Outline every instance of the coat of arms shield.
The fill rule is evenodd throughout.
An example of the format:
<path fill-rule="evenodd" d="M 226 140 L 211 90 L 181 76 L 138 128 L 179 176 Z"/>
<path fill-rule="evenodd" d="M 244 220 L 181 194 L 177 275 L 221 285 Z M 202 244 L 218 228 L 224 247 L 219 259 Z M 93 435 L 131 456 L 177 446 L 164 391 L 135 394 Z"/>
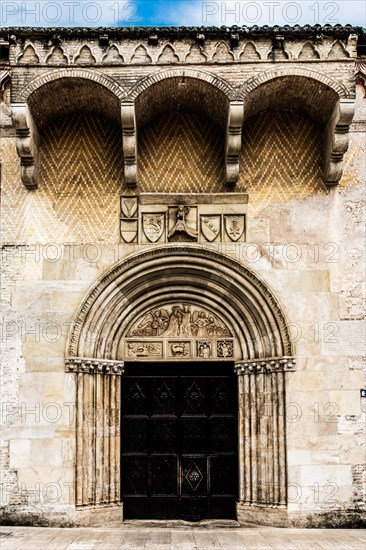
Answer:
<path fill-rule="evenodd" d="M 245 226 L 245 220 L 244 215 L 226 215 L 225 218 L 225 230 L 230 239 L 235 242 L 239 240 L 242 236 L 244 232 Z"/>
<path fill-rule="evenodd" d="M 201 231 L 203 235 L 207 241 L 212 242 L 217 238 L 220 233 L 221 229 L 221 215 L 202 215 L 200 219 L 201 223 Z"/>
<path fill-rule="evenodd" d="M 137 220 L 130 220 L 122 219 L 120 223 L 120 226 L 121 236 L 124 242 L 129 243 L 131 243 L 135 241 L 137 237 L 138 228 L 138 224 Z"/>
<path fill-rule="evenodd" d="M 132 218 L 136 216 L 137 212 L 138 205 L 138 201 L 137 196 L 122 196 L 121 199 L 121 210 L 124 217 L 128 218 Z"/>
<path fill-rule="evenodd" d="M 165 218 L 164 213 L 152 214 L 144 213 L 142 217 L 142 225 L 144 233 L 146 237 L 150 242 L 154 243 L 158 241 L 161 237 L 163 233 L 165 225 Z"/>

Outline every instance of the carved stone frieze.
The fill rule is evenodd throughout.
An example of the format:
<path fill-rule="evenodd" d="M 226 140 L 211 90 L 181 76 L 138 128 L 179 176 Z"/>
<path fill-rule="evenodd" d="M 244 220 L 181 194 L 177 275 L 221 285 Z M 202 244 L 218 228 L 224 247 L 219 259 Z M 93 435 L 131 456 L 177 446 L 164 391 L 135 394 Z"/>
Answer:
<path fill-rule="evenodd" d="M 78 357 L 69 357 L 65 359 L 66 372 L 86 374 L 107 374 L 121 376 L 124 371 L 124 361 L 119 361 L 103 359 L 86 358 Z"/>
<path fill-rule="evenodd" d="M 231 332 L 223 321 L 209 310 L 189 303 L 181 303 L 177 302 L 154 308 L 138 319 L 127 332 L 124 350 L 125 360 L 137 356 L 142 360 L 150 360 L 158 358 L 163 360 L 176 359 L 202 359 L 217 358 L 226 359 L 234 356 L 234 342 Z M 226 339 L 217 340 L 221 337 Z"/>
<path fill-rule="evenodd" d="M 137 342 L 133 341 L 129 342 L 127 340 L 126 345 L 125 354 L 126 359 L 147 358 L 151 358 L 155 359 L 159 358 L 163 358 L 163 346 L 162 342 L 155 342 L 145 341 Z"/>
<path fill-rule="evenodd" d="M 197 242 L 201 243 L 214 242 L 245 242 L 246 234 L 246 217 L 248 196 L 242 193 L 190 194 L 162 194 L 142 193 L 138 195 L 124 195 L 120 197 L 121 238 L 126 243 L 138 243 L 151 244 L 173 242 Z"/>
<path fill-rule="evenodd" d="M 237 375 L 243 374 L 270 373 L 288 371 L 294 371 L 295 369 L 296 361 L 294 357 L 283 357 L 279 358 L 268 358 L 262 360 L 260 359 L 250 361 L 236 362 L 235 365 L 235 371 Z"/>
<path fill-rule="evenodd" d="M 138 358 L 142 360 L 150 360 L 159 358 L 163 360 L 176 359 L 229 359 L 234 357 L 234 341 L 232 333 L 223 321 L 209 310 L 189 303 L 180 303 L 176 302 L 152 309 L 139 318 L 127 332 L 124 349 L 124 359 Z"/>
<path fill-rule="evenodd" d="M 227 326 L 214 314 L 206 309 L 187 303 L 173 303 L 160 308 L 155 308 L 146 313 L 135 322 L 127 333 L 127 337 L 153 336 L 172 337 L 178 338 L 185 337 L 195 337 L 199 338 L 214 337 L 231 337 L 232 335 Z"/>

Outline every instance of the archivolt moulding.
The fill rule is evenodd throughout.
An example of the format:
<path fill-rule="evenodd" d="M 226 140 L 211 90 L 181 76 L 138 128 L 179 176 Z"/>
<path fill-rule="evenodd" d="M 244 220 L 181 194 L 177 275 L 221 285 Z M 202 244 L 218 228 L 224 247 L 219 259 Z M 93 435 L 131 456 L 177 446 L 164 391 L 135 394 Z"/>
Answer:
<path fill-rule="evenodd" d="M 341 98 L 353 98 L 355 94 L 343 84 L 316 70 L 303 67 L 293 67 L 281 66 L 279 67 L 275 67 L 258 74 L 246 81 L 239 89 L 237 96 L 238 99 L 244 99 L 252 91 L 259 86 L 270 80 L 287 76 L 311 78 L 310 79 L 316 80 L 330 88 Z"/>
<path fill-rule="evenodd" d="M 226 339 L 228 333 L 235 341 L 235 353 L 221 358 L 235 362 L 235 371 L 238 376 L 239 454 L 238 519 L 245 521 L 247 507 L 253 512 L 253 507 L 285 510 L 287 502 L 286 444 L 285 405 L 286 371 L 294 370 L 295 363 L 286 320 L 280 306 L 269 288 L 253 271 L 234 260 L 216 252 L 195 246 L 171 245 L 139 253 L 118 263 L 96 282 L 81 304 L 71 330 L 67 349 L 66 370 L 76 377 L 76 505 L 79 509 L 104 505 L 120 505 L 120 399 L 124 365 L 120 343 L 126 338 L 141 337 L 140 344 L 149 343 L 149 339 L 140 328 L 146 327 L 145 319 L 153 312 L 172 312 L 177 303 L 184 302 L 186 314 L 190 306 L 197 313 L 210 311 L 218 332 Z M 270 407 L 265 415 L 260 408 L 266 394 Z M 163 329 L 171 338 L 177 333 L 171 330 L 170 316 L 168 328 Z M 84 411 L 91 411 L 90 417 Z"/>
<path fill-rule="evenodd" d="M 220 317 L 233 333 L 236 353 L 231 359 L 238 361 L 293 356 L 293 351 L 287 322 L 280 306 L 267 285 L 252 271 L 231 258 L 200 247 L 175 245 L 140 253 L 119 263 L 97 281 L 83 301 L 78 311 L 70 333 L 67 354 L 67 358 L 105 359 L 115 361 L 123 360 L 120 354 L 121 345 L 133 323 L 145 313 L 173 302 L 191 303 L 199 307 L 210 310 Z"/>
<path fill-rule="evenodd" d="M 173 68 L 171 69 L 151 74 L 139 81 L 130 91 L 126 100 L 134 101 L 140 94 L 150 86 L 160 81 L 170 78 L 186 77 L 204 81 L 212 85 L 224 94 L 229 100 L 234 99 L 235 91 L 229 83 L 223 79 L 217 76 L 207 72 L 188 68 Z"/>
<path fill-rule="evenodd" d="M 120 101 L 126 94 L 126 90 L 117 81 L 95 69 L 91 70 L 80 68 L 69 67 L 67 68 L 62 68 L 51 70 L 33 79 L 29 84 L 22 92 L 20 100 L 27 101 L 28 97 L 35 91 L 48 83 L 63 78 L 76 78 L 89 80 L 101 85 L 106 88 L 116 96 Z"/>

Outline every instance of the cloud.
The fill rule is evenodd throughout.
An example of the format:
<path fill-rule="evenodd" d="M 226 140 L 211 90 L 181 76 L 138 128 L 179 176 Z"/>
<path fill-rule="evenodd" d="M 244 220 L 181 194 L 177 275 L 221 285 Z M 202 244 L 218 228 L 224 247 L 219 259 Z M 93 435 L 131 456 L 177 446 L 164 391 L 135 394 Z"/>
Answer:
<path fill-rule="evenodd" d="M 76 26 L 88 27 L 138 25 L 214 26 L 249 25 L 289 25 L 350 23 L 356 26 L 366 26 L 366 3 L 362 0 L 337 1 L 321 0 L 314 2 L 310 0 L 291 1 L 287 0 L 226 0 L 219 1 L 203 0 L 28 0 L 1 0 L 0 19 L 1 26 L 43 26 L 47 27 Z"/>
<path fill-rule="evenodd" d="M 157 11 L 157 20 L 162 21 L 166 24 L 177 25 L 218 26 L 245 25 L 249 26 L 256 25 L 303 25 L 308 24 L 313 25 L 318 24 L 352 24 L 356 26 L 366 26 L 366 3 L 362 0 L 339 1 L 333 2 L 326 0 L 322 0 L 315 2 L 304 0 L 293 1 L 285 0 L 262 0 L 258 1 L 242 0 L 231 1 L 193 0 L 177 0 L 169 2 L 161 2 Z"/>
<path fill-rule="evenodd" d="M 129 25 L 136 25 L 143 24 L 138 14 L 139 10 L 139 2 L 126 0 L 30 0 L 1 0 L 0 22 L 2 27 L 13 26 L 46 27 L 95 27 Z"/>

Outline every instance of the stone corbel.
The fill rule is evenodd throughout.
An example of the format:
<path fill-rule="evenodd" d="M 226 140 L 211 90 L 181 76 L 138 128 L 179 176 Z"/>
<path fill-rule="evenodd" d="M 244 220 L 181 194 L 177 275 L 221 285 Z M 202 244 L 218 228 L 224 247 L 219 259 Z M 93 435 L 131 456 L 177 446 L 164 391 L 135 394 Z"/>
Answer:
<path fill-rule="evenodd" d="M 324 133 L 324 174 L 327 185 L 332 186 L 338 184 L 342 176 L 343 168 L 343 157 L 348 148 L 349 142 L 349 127 L 353 118 L 355 110 L 355 103 L 354 99 L 340 99 L 335 106 Z"/>
<path fill-rule="evenodd" d="M 241 150 L 242 140 L 242 129 L 244 117 L 244 106 L 242 101 L 232 101 L 229 105 L 227 124 L 226 135 L 225 165 L 226 173 L 226 185 L 233 186 L 237 183 L 239 176 L 239 158 Z"/>
<path fill-rule="evenodd" d="M 76 357 L 67 357 L 65 361 L 66 372 L 84 374 L 101 374 L 105 375 L 107 374 L 121 376 L 124 371 L 124 362 L 120 361 L 103 359 L 86 358 Z"/>
<path fill-rule="evenodd" d="M 123 138 L 124 171 L 126 185 L 129 187 L 133 187 L 137 186 L 137 132 L 135 110 L 134 103 L 121 103 L 121 114 Z"/>
<path fill-rule="evenodd" d="M 11 105 L 12 111 L 12 119 L 13 125 L 16 130 L 16 144 L 17 152 L 21 160 L 21 178 L 24 185 L 29 189 L 34 189 L 38 187 L 38 167 L 39 163 L 38 142 L 38 134 L 30 112 L 26 103 L 14 103 Z"/>

